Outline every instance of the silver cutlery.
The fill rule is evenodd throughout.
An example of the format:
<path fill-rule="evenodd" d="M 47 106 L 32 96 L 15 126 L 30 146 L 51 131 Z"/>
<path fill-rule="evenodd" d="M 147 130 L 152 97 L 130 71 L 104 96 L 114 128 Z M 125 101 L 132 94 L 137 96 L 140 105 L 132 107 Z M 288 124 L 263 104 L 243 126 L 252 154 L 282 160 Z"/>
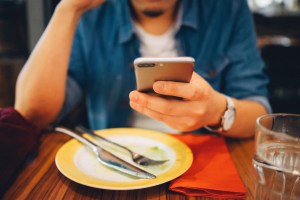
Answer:
<path fill-rule="evenodd" d="M 164 163 L 168 161 L 169 160 L 154 160 L 142 155 L 135 152 L 124 146 L 107 139 L 101 136 L 94 133 L 93 131 L 86 128 L 82 126 L 78 126 L 74 129 L 80 133 L 86 133 L 92 136 L 101 140 L 103 140 L 109 143 L 119 147 L 127 151 L 131 154 L 132 160 L 136 163 L 143 166 L 155 165 L 159 165 Z"/>
<path fill-rule="evenodd" d="M 63 133 L 68 135 L 76 139 L 87 146 L 88 147 L 96 154 L 97 158 L 97 160 L 101 163 L 106 166 L 122 172 L 139 178 L 150 179 L 154 179 L 157 177 L 156 176 L 137 167 L 125 161 L 102 148 L 93 142 L 84 137 L 79 135 L 72 131 L 66 128 L 62 127 L 57 127 L 56 126 L 55 131 Z"/>

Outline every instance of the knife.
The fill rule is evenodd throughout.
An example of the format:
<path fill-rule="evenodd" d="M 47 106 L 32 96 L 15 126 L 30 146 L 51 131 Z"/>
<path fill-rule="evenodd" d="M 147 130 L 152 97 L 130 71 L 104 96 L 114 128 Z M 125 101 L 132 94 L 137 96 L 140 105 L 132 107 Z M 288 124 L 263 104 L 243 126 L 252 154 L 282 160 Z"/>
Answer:
<path fill-rule="evenodd" d="M 64 127 L 57 127 L 56 126 L 55 131 L 63 133 L 68 135 L 76 139 L 87 146 L 88 147 L 95 153 L 99 162 L 108 167 L 122 172 L 139 178 L 148 179 L 154 179 L 157 177 L 156 176 L 150 173 L 131 164 L 102 148 L 93 142 L 82 136 L 80 136 L 71 130 Z"/>

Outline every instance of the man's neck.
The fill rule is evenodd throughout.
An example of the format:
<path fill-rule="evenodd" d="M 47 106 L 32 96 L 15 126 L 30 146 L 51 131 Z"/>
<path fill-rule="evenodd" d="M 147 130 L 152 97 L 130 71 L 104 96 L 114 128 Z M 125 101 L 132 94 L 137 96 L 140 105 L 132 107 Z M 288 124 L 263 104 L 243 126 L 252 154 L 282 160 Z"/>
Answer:
<path fill-rule="evenodd" d="M 161 16 L 155 17 L 150 17 L 146 16 L 142 13 L 133 9 L 135 21 L 137 23 L 147 32 L 154 35 L 160 35 L 164 33 L 171 28 L 174 24 L 175 23 L 178 10 L 177 7 L 179 6 L 175 6 L 165 11 Z"/>

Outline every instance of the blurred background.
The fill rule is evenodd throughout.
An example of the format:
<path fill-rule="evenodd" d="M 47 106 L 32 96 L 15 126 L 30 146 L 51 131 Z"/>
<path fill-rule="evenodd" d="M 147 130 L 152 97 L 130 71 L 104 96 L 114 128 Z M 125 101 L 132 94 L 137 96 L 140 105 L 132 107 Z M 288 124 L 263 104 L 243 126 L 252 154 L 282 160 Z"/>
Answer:
<path fill-rule="evenodd" d="M 262 57 L 266 65 L 266 72 L 270 78 L 270 82 L 269 86 L 270 92 L 270 101 L 274 112 L 300 113 L 300 0 L 248 0 L 249 5 L 253 13 L 258 38 L 257 43 L 261 51 Z M 0 0 L 0 107 L 13 106 L 16 80 L 18 74 L 26 60 L 47 24 L 59 0 Z"/>

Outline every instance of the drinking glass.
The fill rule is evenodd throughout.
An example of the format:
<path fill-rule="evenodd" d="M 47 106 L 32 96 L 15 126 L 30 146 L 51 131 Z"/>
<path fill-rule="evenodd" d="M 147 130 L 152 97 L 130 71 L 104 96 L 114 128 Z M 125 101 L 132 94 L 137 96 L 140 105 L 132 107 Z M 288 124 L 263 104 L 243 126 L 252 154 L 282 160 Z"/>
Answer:
<path fill-rule="evenodd" d="M 258 118 L 256 122 L 255 145 L 255 152 L 253 160 L 253 164 L 254 168 L 257 173 L 257 178 L 255 190 L 256 200 L 264 199 L 281 200 L 285 199 L 298 200 L 300 199 L 300 115 L 292 114 L 268 114 Z"/>

